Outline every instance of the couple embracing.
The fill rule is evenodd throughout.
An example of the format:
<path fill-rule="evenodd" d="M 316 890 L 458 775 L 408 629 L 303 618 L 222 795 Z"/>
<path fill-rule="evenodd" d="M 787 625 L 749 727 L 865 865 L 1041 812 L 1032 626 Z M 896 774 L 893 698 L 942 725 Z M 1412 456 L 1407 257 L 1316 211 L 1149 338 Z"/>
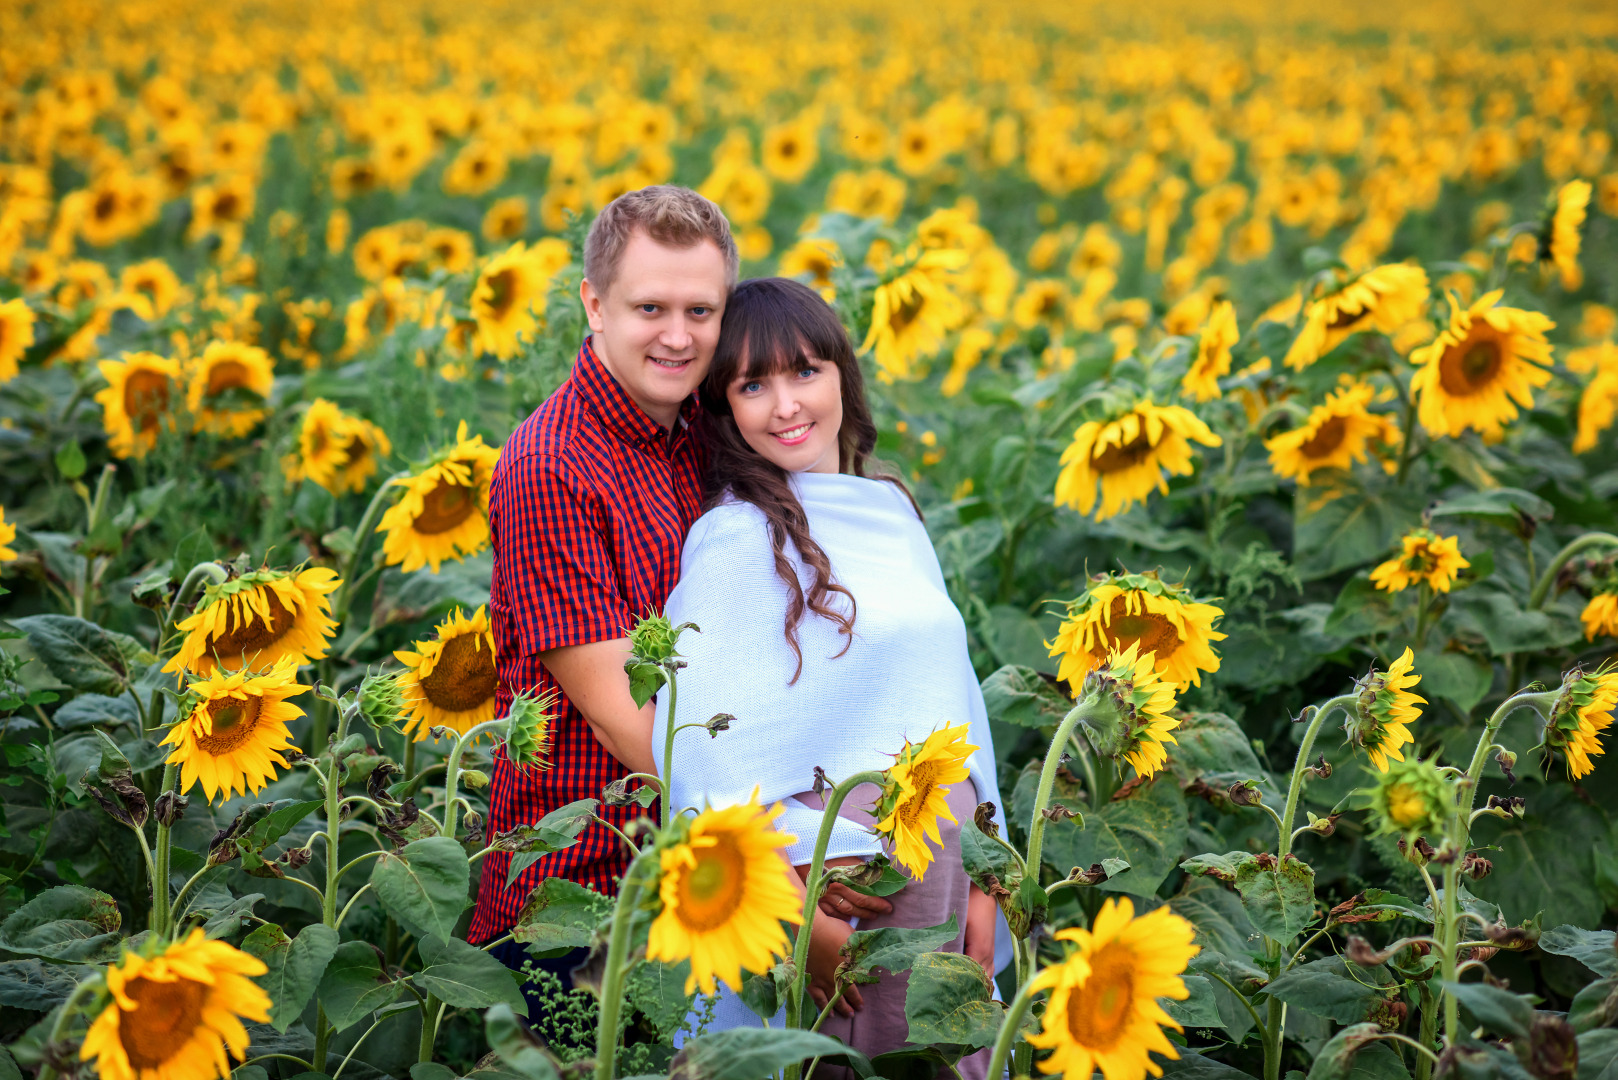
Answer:
<path fill-rule="evenodd" d="M 604 209 L 587 234 L 581 295 L 591 330 L 567 379 L 505 444 L 491 488 L 490 523 L 495 556 L 491 598 L 502 714 L 515 692 L 559 692 L 548 771 L 519 771 L 497 751 L 488 826 L 496 831 L 531 822 L 632 772 L 660 773 L 667 699 L 636 707 L 624 668 L 628 627 L 651 610 L 702 628 L 681 638 L 680 711 L 687 720 L 726 711 L 737 718 L 716 740 L 697 728 L 676 736 L 675 806 L 723 806 L 758 798 L 785 806 L 775 825 L 799 839 L 783 853 L 803 877 L 821 821 L 820 800 L 811 790 L 817 765 L 833 777 L 886 768 L 899 748 L 945 726 L 969 725 L 971 782 L 954 784 L 946 796 L 956 824 L 941 818 L 943 844 L 926 876 L 883 901 L 834 884 L 822 900 L 809 951 L 810 993 L 822 1007 L 832 992 L 840 948 L 854 928 L 933 926 L 954 915 L 963 932 L 946 949 L 966 953 L 993 971 L 998 910 L 961 869 L 959 831 L 981 801 L 1000 805 L 987 719 L 968 653 L 964 622 L 951 601 L 916 505 L 900 479 L 878 472 L 870 458 L 877 438 L 853 347 L 835 313 L 812 288 L 783 278 L 736 282 L 738 254 L 726 220 L 714 203 L 682 187 L 656 186 L 625 194 Z M 508 854 L 486 857 L 470 938 L 478 942 L 503 935 L 540 879 L 562 876 L 610 895 L 628 862 L 619 839 L 595 824 L 572 847 L 545 857 L 506 887 Z M 905 1045 L 904 976 L 887 976 L 880 984 L 850 988 L 823 1030 L 871 1056 Z M 882 851 L 870 828 L 876 787 L 854 791 L 833 827 L 828 866 L 859 862 Z M 760 1024 L 737 998 L 720 999 L 710 1029 Z M 539 961 L 563 980 L 583 957 Z M 509 941 L 493 951 L 514 968 L 528 956 Z M 602 816 L 622 826 L 640 807 L 601 807 Z"/>

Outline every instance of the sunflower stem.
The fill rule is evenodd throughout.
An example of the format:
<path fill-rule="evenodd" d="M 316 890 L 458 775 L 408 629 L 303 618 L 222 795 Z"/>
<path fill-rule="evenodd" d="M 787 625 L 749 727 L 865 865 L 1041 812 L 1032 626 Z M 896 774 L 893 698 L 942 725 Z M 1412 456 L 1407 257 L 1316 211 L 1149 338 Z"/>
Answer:
<path fill-rule="evenodd" d="M 1437 1003 L 1426 983 L 1418 983 L 1421 1014 L 1418 1040 L 1425 1047 L 1431 1047 L 1436 1039 L 1437 1029 Z M 1434 1062 L 1425 1057 L 1418 1057 L 1416 1061 L 1415 1080 L 1431 1080 Z"/>
<path fill-rule="evenodd" d="M 1460 849 L 1453 852 L 1449 861 L 1444 867 L 1443 914 L 1441 963 L 1444 981 L 1454 983 L 1456 976 L 1458 929 L 1456 922 L 1458 899 L 1459 870 L 1464 857 L 1464 842 Z M 1446 1043 L 1452 1046 L 1457 1045 L 1458 1027 L 1458 1002 L 1454 995 L 1446 991 L 1443 995 L 1444 1029 Z"/>
<path fill-rule="evenodd" d="M 445 796 L 446 804 L 444 812 L 443 834 L 452 838 L 456 836 L 458 809 L 458 784 L 461 760 L 467 746 L 485 732 L 509 729 L 510 721 L 505 717 L 485 721 L 472 726 L 462 735 L 455 736 L 455 741 L 447 757 L 445 769 Z"/>
<path fill-rule="evenodd" d="M 632 916 L 641 894 L 641 868 L 648 859 L 656 857 L 655 848 L 650 847 L 636 856 L 622 878 L 614 912 L 605 969 L 603 974 L 596 1048 L 595 1080 L 614 1080 L 615 1072 L 620 1008 L 622 1003 L 622 988 L 631 933 Z"/>
<path fill-rule="evenodd" d="M 1017 1043 L 1022 1021 L 1032 1003 L 1034 994 L 1033 983 L 1031 978 L 1021 986 L 1010 1004 L 995 1042 L 986 1077 L 996 1080 L 1005 1075 L 1005 1067 L 1013 1047 Z"/>
<path fill-rule="evenodd" d="M 1478 786 L 1499 729 L 1507 718 L 1519 708 L 1532 708 L 1543 717 L 1547 717 L 1560 691 L 1531 692 L 1521 691 L 1506 699 L 1493 713 L 1480 736 L 1466 774 L 1467 781 L 1458 794 L 1458 815 L 1463 819 L 1468 817 L 1472 811 Z M 1463 845 L 1469 842 L 1469 831 L 1459 839 Z"/>
<path fill-rule="evenodd" d="M 179 612 L 184 609 L 203 586 L 204 579 L 212 584 L 222 584 L 228 577 L 226 569 L 217 562 L 211 560 L 195 564 L 187 573 L 173 599 L 167 607 L 158 639 L 158 649 L 161 653 L 168 637 L 173 633 Z"/>
<path fill-rule="evenodd" d="M 90 978 L 78 983 L 61 1008 L 46 1040 L 45 1046 L 59 1045 L 65 1035 L 71 1018 L 78 1014 L 82 998 L 100 990 L 104 984 L 101 980 Z M 37 1080 L 52 1080 L 57 1074 L 48 1057 L 38 1073 Z"/>
<path fill-rule="evenodd" d="M 153 933 L 160 938 L 166 938 L 170 932 L 170 863 L 172 843 L 170 826 L 159 823 L 156 833 L 152 887 L 153 908 L 150 923 Z M 169 791 L 176 781 L 176 766 L 166 763 L 159 786 L 159 796 Z"/>
<path fill-rule="evenodd" d="M 665 830 L 670 827 L 675 810 L 672 795 L 672 760 L 674 737 L 677 732 L 676 721 L 677 689 L 676 668 L 671 664 L 666 664 L 664 668 L 668 682 L 669 700 L 665 739 L 662 775 L 662 825 Z"/>
<path fill-rule="evenodd" d="M 1527 609 L 1531 611 L 1539 609 L 1545 601 L 1561 569 L 1574 555 L 1593 547 L 1607 545 L 1618 547 L 1618 537 L 1608 533 L 1595 532 L 1584 534 L 1564 546 L 1553 559 L 1536 581 L 1528 600 Z"/>
<path fill-rule="evenodd" d="M 341 872 L 339 848 L 342 761 L 337 757 L 336 748 L 345 739 L 347 714 L 340 708 L 337 712 L 337 732 L 332 744 L 330 768 L 323 778 L 325 802 L 325 887 L 321 894 L 323 925 L 335 930 L 339 925 L 336 901 Z M 318 1004 L 315 1022 L 315 1044 L 313 1056 L 313 1072 L 325 1073 L 329 1034 L 323 1004 Z M 323 670 L 330 661 L 322 661 Z"/>
<path fill-rule="evenodd" d="M 1029 825 L 1029 841 L 1025 864 L 1025 874 L 1032 875 L 1035 885 L 1039 884 L 1043 842 L 1046 820 L 1044 813 L 1050 802 L 1056 775 L 1069 738 L 1081 720 L 1092 715 L 1103 713 L 1109 708 L 1097 695 L 1087 694 L 1076 703 L 1060 724 L 1052 740 L 1045 758 Z"/>
<path fill-rule="evenodd" d="M 786 1023 L 787 1028 L 803 1028 L 804 993 L 808 977 L 808 955 L 811 933 L 824 877 L 824 862 L 832 830 L 843 802 L 853 789 L 864 783 L 882 784 L 884 772 L 874 770 L 857 773 L 834 786 L 822 809 L 822 817 L 806 881 L 801 923 L 797 929 L 793 955 L 794 980 L 789 989 Z M 788 1066 L 789 1080 L 797 1070 L 797 1066 Z"/>
<path fill-rule="evenodd" d="M 1432 597 L 1432 590 L 1425 580 L 1418 585 L 1418 597 L 1414 640 L 1416 649 L 1420 649 L 1424 646 Z"/>
<path fill-rule="evenodd" d="M 1293 836 L 1292 829 L 1302 788 L 1302 781 L 1318 732 L 1324 721 L 1333 710 L 1340 707 L 1347 710 L 1356 699 L 1353 695 L 1342 695 L 1331 699 L 1319 707 L 1309 723 L 1299 747 L 1291 777 L 1285 806 L 1280 823 L 1278 857 L 1282 859 L 1291 852 Z"/>

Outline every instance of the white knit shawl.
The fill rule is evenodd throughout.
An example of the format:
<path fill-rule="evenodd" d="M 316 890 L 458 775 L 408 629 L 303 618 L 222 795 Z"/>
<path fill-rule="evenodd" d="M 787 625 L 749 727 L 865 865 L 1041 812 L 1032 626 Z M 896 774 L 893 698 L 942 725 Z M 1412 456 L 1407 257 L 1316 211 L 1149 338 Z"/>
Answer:
<path fill-rule="evenodd" d="M 799 865 L 809 862 L 823 814 L 790 797 L 812 788 L 817 765 L 833 780 L 890 766 L 906 740 L 919 744 L 936 729 L 966 722 L 976 750 L 969 763 L 978 801 L 992 801 L 1004 822 L 990 733 L 981 691 L 970 662 L 964 621 L 948 595 L 930 538 L 906 496 L 892 483 L 841 474 L 795 473 L 790 480 L 806 512 L 810 533 L 828 556 L 835 581 L 849 590 L 857 604 L 852 645 L 839 657 L 846 641 L 831 621 L 807 612 L 798 629 L 804 667 L 795 684 L 788 685 L 796 661 L 782 634 L 788 594 L 775 569 L 766 519 L 754 505 L 732 499 L 717 506 L 695 522 L 684 544 L 680 579 L 665 608 L 673 623 L 694 622 L 702 632 L 687 631 L 678 647 L 690 664 L 678 674 L 677 725 L 702 722 L 723 711 L 736 717 L 729 730 L 712 738 L 700 728 L 680 731 L 673 742 L 673 804 L 677 807 L 727 806 L 747 801 L 756 786 L 765 805 L 784 800 L 785 811 L 775 825 L 798 838 L 787 854 Z M 882 850 L 875 837 L 849 820 L 838 819 L 826 857 L 871 856 Z M 669 693 L 659 694 L 653 744 L 659 773 L 666 773 L 663 752 Z M 806 592 L 813 577 L 789 542 L 787 550 Z"/>

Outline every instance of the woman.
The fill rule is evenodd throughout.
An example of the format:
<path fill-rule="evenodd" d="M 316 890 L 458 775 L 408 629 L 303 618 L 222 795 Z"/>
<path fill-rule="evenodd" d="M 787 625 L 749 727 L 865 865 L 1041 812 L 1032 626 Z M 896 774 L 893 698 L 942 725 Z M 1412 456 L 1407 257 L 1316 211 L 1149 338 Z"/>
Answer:
<path fill-rule="evenodd" d="M 706 513 L 694 524 L 683 549 L 680 581 L 668 600 L 669 617 L 701 627 L 680 641 L 689 665 L 679 676 L 677 725 L 728 712 L 737 718 L 717 739 L 695 728 L 675 736 L 672 778 L 674 806 L 726 805 L 746 800 L 757 783 L 761 800 L 786 804 L 776 827 L 798 838 L 786 854 L 804 875 L 823 816 L 812 789 L 817 765 L 833 779 L 890 766 L 907 739 L 918 744 L 939 727 L 970 723 L 971 782 L 954 785 L 947 798 L 956 823 L 941 821 L 944 843 L 924 877 L 891 897 L 892 911 L 859 921 L 860 928 L 937 926 L 953 915 L 963 931 L 947 949 L 966 952 L 992 970 L 998 912 L 992 900 L 969 882 L 960 863 L 959 830 L 981 801 L 1000 805 L 986 714 L 968 654 L 963 620 L 946 593 L 938 562 L 914 502 L 897 479 L 865 475 L 876 437 L 853 348 L 840 321 L 817 293 L 794 280 L 760 279 L 741 284 L 728 303 L 713 363 L 701 391 L 712 459 Z M 886 975 L 879 984 L 852 987 L 822 1029 L 871 1056 L 905 1045 L 904 976 Z M 839 948 L 854 928 L 849 895 L 824 900 L 810 940 L 811 995 L 822 1007 L 831 992 Z M 848 797 L 832 833 L 827 862 L 844 865 L 877 855 L 882 847 L 868 829 L 877 788 L 869 784 Z M 712 1027 L 760 1024 L 736 998 L 724 995 Z M 652 742 L 662 773 L 667 694 L 661 696 Z"/>

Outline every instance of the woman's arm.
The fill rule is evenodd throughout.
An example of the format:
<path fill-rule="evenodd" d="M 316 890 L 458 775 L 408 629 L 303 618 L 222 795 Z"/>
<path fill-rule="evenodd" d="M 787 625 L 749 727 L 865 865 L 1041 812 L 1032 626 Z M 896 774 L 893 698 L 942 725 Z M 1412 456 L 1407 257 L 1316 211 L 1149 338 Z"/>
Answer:
<path fill-rule="evenodd" d="M 995 937 L 999 913 L 995 901 L 975 884 L 970 884 L 969 890 L 967 920 L 964 939 L 963 952 L 982 966 L 990 978 L 994 977 Z"/>

